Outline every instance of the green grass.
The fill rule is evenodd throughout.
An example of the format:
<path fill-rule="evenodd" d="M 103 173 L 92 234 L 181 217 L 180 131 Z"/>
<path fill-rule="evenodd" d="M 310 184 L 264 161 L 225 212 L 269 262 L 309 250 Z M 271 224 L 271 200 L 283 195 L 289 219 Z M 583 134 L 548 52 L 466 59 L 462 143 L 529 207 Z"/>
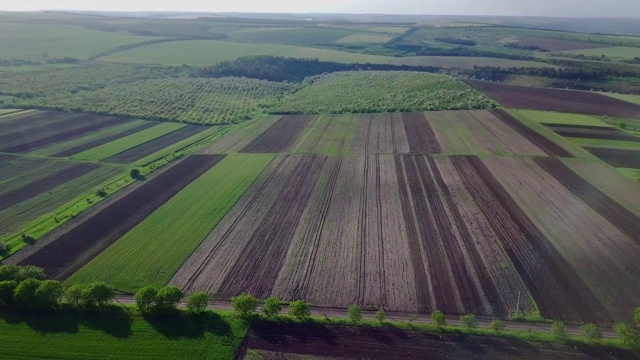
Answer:
<path fill-rule="evenodd" d="M 0 22 L 0 48 L 2 48 L 2 57 L 7 59 L 16 58 L 26 59 L 43 62 L 54 57 L 72 57 L 80 59 L 85 59 L 93 55 L 118 46 L 130 44 L 152 39 L 153 37 L 132 36 L 114 32 L 107 32 L 91 30 L 80 26 L 52 24 Z M 48 57 L 42 56 L 47 53 Z"/>
<path fill-rule="evenodd" d="M 7 313 L 0 313 L 0 332 L 1 336 L 0 358 L 9 359 L 145 359 L 231 359 L 244 338 L 248 328 L 247 324 L 230 313 L 208 313 L 204 316 L 192 317 L 182 313 L 162 318 L 143 316 L 132 312 L 128 309 L 115 309 L 108 311 L 78 313 L 69 311 L 65 312 L 37 314 Z"/>
<path fill-rule="evenodd" d="M 394 37 L 385 35 L 365 34 L 354 34 L 352 35 L 348 35 L 343 38 L 336 40 L 336 43 L 343 43 L 347 44 L 352 43 L 363 43 L 382 44 L 386 43 Z"/>
<path fill-rule="evenodd" d="M 271 44 L 282 44 L 308 46 L 322 44 L 332 43 L 351 35 L 358 34 L 350 30 L 316 27 L 300 27 L 298 28 L 270 29 L 267 31 L 243 31 L 233 32 L 228 34 L 232 41 Z"/>
<path fill-rule="evenodd" d="M 169 123 L 163 123 L 139 132 L 113 141 L 108 143 L 88 150 L 75 155 L 72 157 L 79 159 L 97 161 L 105 159 L 124 151 L 135 147 L 186 126 L 185 124 Z"/>
<path fill-rule="evenodd" d="M 324 61 L 333 61 L 347 63 L 380 63 L 385 64 L 389 62 L 390 57 L 354 53 L 297 46 L 248 43 L 238 43 L 222 41 L 200 40 L 189 40 L 156 44 L 145 46 L 99 58 L 98 60 L 123 63 L 179 65 L 185 64 L 197 66 L 212 65 L 224 61 L 230 61 L 246 55 L 268 55 L 301 58 L 317 58 Z"/>
<path fill-rule="evenodd" d="M 613 93 L 601 93 L 604 95 L 619 99 L 637 104 L 640 104 L 640 96 L 636 95 L 619 94 Z"/>
<path fill-rule="evenodd" d="M 361 71 L 359 72 L 342 72 L 314 78 L 309 86 L 305 87 L 288 97 L 282 102 L 268 111 L 275 113 L 294 113 L 311 114 L 334 113 L 362 113 L 408 111 L 460 109 L 475 109 L 491 107 L 494 103 L 484 95 L 450 76 L 422 73 L 389 71 L 391 72 Z"/>
<path fill-rule="evenodd" d="M 36 155 L 49 156 L 58 152 L 70 149 L 77 146 L 108 136 L 110 136 L 136 127 L 144 124 L 146 121 L 138 120 L 134 120 L 116 126 L 112 126 L 92 132 L 83 136 L 67 141 L 59 142 L 35 151 L 29 154 Z"/>
<path fill-rule="evenodd" d="M 596 117 L 586 115 L 562 113 L 528 110 L 518 110 L 510 109 L 507 111 L 514 116 L 523 120 L 539 123 L 562 124 L 598 126 L 609 127 L 611 126 Z"/>
<path fill-rule="evenodd" d="M 133 292 L 138 288 L 150 284 L 164 285 L 200 243 L 248 188 L 272 159 L 272 155 L 229 155 L 213 168 L 200 177 L 163 205 L 137 226 L 68 279 L 67 284 L 88 283 L 98 280 L 105 281 L 122 291 Z"/>
<path fill-rule="evenodd" d="M 634 47 L 628 47 L 617 46 L 613 47 L 609 47 L 590 49 L 575 50 L 571 51 L 566 51 L 566 53 L 575 54 L 581 54 L 587 56 L 599 56 L 604 55 L 608 58 L 628 59 L 632 59 L 636 57 L 640 57 L 640 48 Z"/>
<path fill-rule="evenodd" d="M 330 154 L 351 153 L 351 148 L 357 117 L 352 115 L 320 115 L 309 124 L 297 142 L 290 151 L 294 153 L 311 153 Z"/>
<path fill-rule="evenodd" d="M 461 68 L 472 69 L 476 66 L 482 67 L 486 66 L 501 67 L 505 68 L 514 67 L 532 67 L 536 68 L 549 67 L 554 67 L 554 66 L 540 62 L 520 60 L 503 59 L 499 58 L 483 57 L 446 56 L 410 56 L 408 57 L 393 58 L 390 62 L 391 64 L 400 65 L 425 66 L 433 66 L 447 68 Z"/>
<path fill-rule="evenodd" d="M 565 138 L 570 142 L 577 145 L 582 146 L 591 146 L 613 148 L 631 148 L 640 149 L 640 142 L 629 141 L 615 140 L 602 139 L 580 138 Z"/>

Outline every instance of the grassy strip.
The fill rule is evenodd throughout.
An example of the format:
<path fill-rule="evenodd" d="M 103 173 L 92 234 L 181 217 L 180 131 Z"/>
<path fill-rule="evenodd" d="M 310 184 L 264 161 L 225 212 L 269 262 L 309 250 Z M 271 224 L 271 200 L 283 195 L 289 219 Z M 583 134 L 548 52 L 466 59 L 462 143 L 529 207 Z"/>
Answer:
<path fill-rule="evenodd" d="M 119 125 L 108 127 L 91 132 L 78 138 L 72 139 L 69 141 L 64 141 L 60 143 L 54 143 L 44 148 L 37 150 L 30 154 L 48 156 L 90 142 L 104 137 L 113 135 L 136 127 L 144 124 L 146 122 L 142 120 L 134 120 Z"/>
<path fill-rule="evenodd" d="M 236 202 L 274 157 L 270 155 L 230 155 L 175 196 L 114 244 L 68 279 L 66 283 L 90 283 L 97 280 L 106 281 L 120 291 L 133 292 L 138 288 L 150 284 L 164 285 L 169 280 L 187 258 Z"/>
<path fill-rule="evenodd" d="M 45 314 L 0 313 L 0 331 L 2 338 L 0 349 L 0 359 L 85 359 L 90 358 L 117 359 L 231 359 L 245 336 L 248 326 L 244 321 L 229 313 L 209 313 L 195 317 L 181 313 L 166 317 L 154 317 L 142 316 L 126 308 L 117 308 L 98 312 L 79 312 L 69 311 Z"/>
<path fill-rule="evenodd" d="M 610 125 L 593 116 L 583 115 L 578 114 L 560 113 L 543 111 L 527 110 L 519 110 L 509 109 L 508 112 L 515 117 L 522 120 L 539 123 L 560 124 L 582 125 L 597 126 L 610 127 Z"/>
<path fill-rule="evenodd" d="M 611 148 L 631 148 L 640 149 L 640 142 L 629 141 L 619 140 L 599 139 L 585 138 L 567 138 L 572 143 L 581 146 L 591 146 Z"/>
<path fill-rule="evenodd" d="M 36 111 L 34 110 L 29 110 L 9 109 L 0 109 L 0 119 L 3 118 L 7 118 L 20 115 L 25 115 L 31 112 Z"/>
<path fill-rule="evenodd" d="M 613 93 L 600 93 L 604 95 L 605 95 L 622 100 L 630 102 L 637 104 L 640 104 L 640 96 L 636 95 L 619 94 Z"/>
<path fill-rule="evenodd" d="M 155 139 L 159 137 L 170 133 L 186 126 L 185 124 L 171 123 L 163 123 L 156 126 L 108 143 L 75 155 L 74 158 L 95 161 L 102 160 Z"/>

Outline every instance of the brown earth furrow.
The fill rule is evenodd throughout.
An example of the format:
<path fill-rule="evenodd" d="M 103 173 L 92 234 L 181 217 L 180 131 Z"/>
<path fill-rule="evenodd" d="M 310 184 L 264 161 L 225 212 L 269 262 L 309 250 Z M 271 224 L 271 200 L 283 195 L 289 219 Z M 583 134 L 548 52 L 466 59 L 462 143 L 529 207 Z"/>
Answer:
<path fill-rule="evenodd" d="M 425 154 L 440 153 L 442 149 L 439 143 L 436 135 L 429 121 L 425 117 L 424 113 L 402 113 L 403 122 L 411 153 L 420 153 Z"/>
<path fill-rule="evenodd" d="M 410 152 L 407 134 L 404 126 L 401 113 L 391 113 L 391 123 L 394 130 L 394 140 L 393 138 L 394 146 L 394 153 L 400 153 L 402 154 Z"/>
<path fill-rule="evenodd" d="M 75 178 L 82 176 L 100 167 L 98 164 L 84 163 L 73 165 L 60 171 L 43 177 L 33 182 L 29 183 L 10 192 L 6 193 L 0 194 L 0 211 L 8 208 L 16 204 L 48 191 Z"/>
<path fill-rule="evenodd" d="M 408 242 L 415 281 L 415 285 L 416 299 L 418 312 L 423 313 L 431 312 L 435 307 L 434 293 L 431 289 L 429 277 L 421 249 L 417 226 L 416 225 L 417 221 L 413 212 L 413 207 L 410 200 L 408 181 L 405 174 L 402 156 L 394 156 L 396 171 L 397 181 L 399 185 L 400 202 L 406 228 Z"/>
<path fill-rule="evenodd" d="M 524 137 L 526 139 L 530 141 L 538 147 L 548 155 L 550 156 L 569 157 L 574 157 L 571 153 L 524 124 L 516 119 L 504 110 L 502 109 L 491 110 L 493 115 Z"/>
<path fill-rule="evenodd" d="M 483 160 L 486 165 L 511 195 L 527 212 L 532 221 L 545 233 L 553 246 L 577 272 L 615 319 L 630 321 L 634 299 L 640 298 L 640 246 L 634 242 L 570 191 L 531 159 L 521 158 L 495 158 Z M 534 200 L 537 205 L 529 206 Z M 519 170 L 514 175 L 514 169 Z"/>
<path fill-rule="evenodd" d="M 233 266 L 236 260 L 242 256 L 241 251 L 246 245 L 249 238 L 248 234 L 252 234 L 262 221 L 266 213 L 282 190 L 287 180 L 301 158 L 300 156 L 282 156 L 274 159 L 233 207 L 174 275 L 170 283 L 178 285 L 185 293 L 204 289 L 211 295 L 215 295 L 222 281 Z"/>
<path fill-rule="evenodd" d="M 55 143 L 73 139 L 93 131 L 108 127 L 119 125 L 130 120 L 123 118 L 106 118 L 90 119 L 96 116 L 90 115 L 84 115 L 82 121 L 90 122 L 87 125 L 49 136 L 39 139 L 33 139 L 11 147 L 4 148 L 3 151 L 11 153 L 28 153 Z"/>
<path fill-rule="evenodd" d="M 394 153 L 394 133 L 392 123 L 390 118 L 390 114 L 382 114 L 377 117 L 377 119 L 380 123 L 380 127 L 382 131 L 379 135 L 379 139 L 380 149 L 379 153 Z"/>
<path fill-rule="evenodd" d="M 369 182 L 372 178 L 369 177 L 369 169 L 371 168 L 369 156 L 363 156 L 364 165 L 362 175 L 363 181 L 363 185 L 361 189 L 358 224 L 359 230 L 360 261 L 358 261 L 359 271 L 358 304 L 362 305 L 367 304 L 377 305 L 379 295 L 383 291 L 375 292 L 375 285 L 367 282 L 379 277 L 378 273 L 380 269 L 377 268 L 377 261 L 369 261 L 369 254 L 374 259 L 378 258 L 377 246 L 378 240 L 376 232 L 370 237 L 368 231 L 369 227 L 368 220 L 377 217 L 371 216 L 368 206 L 368 200 L 376 201 L 375 197 L 369 197 L 367 190 L 371 188 Z M 373 294 L 367 294 L 368 290 Z M 377 302 L 371 302 L 373 298 Z M 377 209 L 377 205 L 373 210 Z"/>
<path fill-rule="evenodd" d="M 276 122 L 281 118 L 274 116 L 270 116 L 267 118 L 261 118 L 252 121 L 245 126 L 235 126 L 223 136 L 212 144 L 200 150 L 203 153 L 213 154 L 238 152 L 256 137 L 258 136 L 270 126 Z"/>
<path fill-rule="evenodd" d="M 555 250 L 495 178 L 484 164 L 477 157 L 461 157 L 452 160 L 478 205 L 488 219 L 494 219 L 492 225 L 539 306 L 542 317 L 562 320 L 577 321 L 586 319 L 597 322 L 607 322 L 611 318 L 599 316 L 608 313 L 571 267 Z M 583 300 L 577 304 L 573 299 L 577 297 Z"/>
<path fill-rule="evenodd" d="M 586 138 L 627 141 L 636 142 L 640 142 L 640 137 L 634 136 L 614 128 L 600 127 L 596 129 L 592 128 L 575 127 L 565 126 L 557 126 L 549 124 L 543 124 L 558 134 L 565 137 Z"/>
<path fill-rule="evenodd" d="M 303 211 L 310 197 L 311 191 L 315 187 L 326 158 L 314 155 L 303 157 L 285 186 L 286 191 L 280 194 L 255 232 L 251 235 L 247 244 L 243 251 L 243 257 L 238 259 L 230 272 L 221 284 L 219 292 L 222 297 L 230 297 L 248 291 L 260 299 L 269 296 L 285 261 L 286 255 Z"/>
<path fill-rule="evenodd" d="M 93 148 L 107 143 L 121 138 L 141 131 L 150 128 L 159 124 L 159 122 L 152 122 L 150 121 L 138 126 L 134 128 L 117 133 L 109 136 L 105 136 L 95 140 L 74 147 L 66 150 L 61 151 L 50 156 L 57 157 L 68 157 Z"/>
<path fill-rule="evenodd" d="M 342 163 L 342 158 L 328 158 L 316 188 L 312 194 L 308 204 L 301 217 L 300 224 L 297 229 L 285 263 L 274 287 L 273 294 L 279 296 L 284 300 L 309 299 L 313 297 L 314 291 L 323 291 L 320 289 L 316 289 L 309 284 L 314 265 L 321 259 L 317 259 L 318 249 L 324 235 L 323 231 L 335 185 Z"/>
<path fill-rule="evenodd" d="M 377 228 L 376 226 L 377 233 L 379 257 L 378 268 L 380 272 L 379 280 L 380 282 L 380 298 L 379 302 L 382 308 L 388 308 L 386 277 L 386 272 L 387 266 L 385 262 L 385 250 L 383 232 L 383 225 L 381 195 L 381 167 L 379 155 L 375 155 L 375 160 L 376 164 L 375 169 L 375 200 L 377 204 Z"/>
<path fill-rule="evenodd" d="M 362 154 L 367 153 L 367 143 L 369 139 L 369 133 L 370 123 L 369 118 L 370 114 L 365 116 L 359 116 L 354 119 L 354 134 L 350 146 L 351 153 L 358 154 Z"/>
<path fill-rule="evenodd" d="M 534 161 L 563 185 L 570 191 L 581 199 L 593 209 L 636 242 L 640 245 L 640 218 L 622 206 L 598 189 L 586 181 L 570 169 L 558 159 L 552 158 L 536 158 Z"/>
<path fill-rule="evenodd" d="M 285 152 L 295 143 L 299 136 L 309 124 L 313 117 L 309 116 L 295 115 L 284 116 L 268 128 L 261 134 L 243 148 L 240 152 L 249 153 L 272 153 Z"/>
<path fill-rule="evenodd" d="M 534 155 L 545 156 L 549 153 L 527 135 L 523 134 L 507 123 L 498 119 L 494 113 L 487 111 L 469 111 L 468 113 L 489 133 L 494 137 L 496 143 L 502 145 L 506 153 L 511 154 Z M 534 136 L 543 137 L 535 132 Z M 542 142 L 546 142 L 546 138 L 543 138 Z"/>
<path fill-rule="evenodd" d="M 595 156 L 614 167 L 629 168 L 640 169 L 640 150 L 604 148 L 586 147 L 584 148 Z"/>
<path fill-rule="evenodd" d="M 428 188 L 424 187 L 423 179 L 420 175 L 420 170 L 416 164 L 420 159 L 416 156 L 402 156 L 410 191 L 414 204 L 419 238 L 423 246 L 428 263 L 428 267 L 431 278 L 433 290 L 436 301 L 435 308 L 447 313 L 455 314 L 459 312 L 458 305 L 451 301 L 457 297 L 456 290 L 450 276 L 450 268 L 447 263 L 447 258 L 441 247 L 441 235 L 436 228 L 434 215 L 429 206 L 428 197 Z"/>
<path fill-rule="evenodd" d="M 0 143 L 7 144 L 14 142 L 25 141 L 25 139 L 31 139 L 46 136 L 64 131 L 70 127 L 81 125 L 76 119 L 82 115 L 80 114 L 57 112 L 46 112 L 26 117 L 21 117 L 12 121 L 0 124 Z"/>
<path fill-rule="evenodd" d="M 504 146 L 486 126 L 481 122 L 482 116 L 478 116 L 479 111 L 456 111 L 457 119 L 471 134 L 481 149 L 483 149 L 492 154 L 498 154 Z M 475 154 L 478 154 L 477 149 Z"/>
<path fill-rule="evenodd" d="M 119 164 L 128 164 L 144 158 L 176 143 L 186 139 L 210 128 L 210 127 L 189 125 L 188 126 L 178 129 L 167 134 L 130 149 L 126 150 L 104 160 L 104 161 Z"/>
<path fill-rule="evenodd" d="M 404 220 L 402 202 L 400 195 L 400 185 L 396 175 L 397 171 L 393 155 L 376 155 L 380 167 L 378 173 L 380 180 L 378 194 L 380 233 L 384 266 L 382 272 L 384 287 L 384 293 L 381 300 L 387 310 L 410 311 L 416 311 L 419 307 L 416 294 L 416 282 L 414 265 L 423 266 L 412 261 L 413 256 L 421 257 L 419 253 L 415 255 L 411 252 L 408 236 L 407 225 Z M 420 306 L 428 307 L 431 302 L 428 300 Z"/>
<path fill-rule="evenodd" d="M 156 177 L 150 180 L 123 198 L 113 203 L 100 212 L 89 218 L 50 243 L 18 262 L 19 265 L 33 265 L 42 267 L 50 279 L 64 279 L 88 262 L 138 224 L 159 207 L 198 177 L 219 162 L 225 156 L 201 155 L 192 155 Z"/>

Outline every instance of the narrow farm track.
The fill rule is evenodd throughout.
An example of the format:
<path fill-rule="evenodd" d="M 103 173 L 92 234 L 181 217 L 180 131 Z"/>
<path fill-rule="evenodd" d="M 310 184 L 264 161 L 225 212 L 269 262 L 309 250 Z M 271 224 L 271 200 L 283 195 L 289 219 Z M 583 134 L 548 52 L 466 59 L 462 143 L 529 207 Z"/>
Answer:
<path fill-rule="evenodd" d="M 220 161 L 225 155 L 192 155 L 144 184 L 125 197 L 120 199 L 98 213 L 62 234 L 56 239 L 32 253 L 26 253 L 20 257 L 11 257 L 10 261 L 22 265 L 33 265 L 42 267 L 49 278 L 64 280 L 131 229 L 143 220 L 156 209 L 200 175 Z"/>
<path fill-rule="evenodd" d="M 517 205 L 482 162 L 477 157 L 456 157 L 451 160 L 486 218 L 493 219 L 491 224 L 518 271 L 523 278 L 538 305 L 543 317 L 571 321 L 588 320 L 600 323 L 611 322 L 611 316 L 574 271 L 552 247 L 527 216 Z M 581 299 L 580 303 L 573 301 L 576 297 Z"/>
<path fill-rule="evenodd" d="M 575 173 L 559 160 L 555 158 L 536 158 L 534 160 L 537 164 L 560 182 L 570 191 L 581 199 L 598 213 L 609 221 L 626 234 L 637 243 L 640 244 L 640 218 L 619 204 L 608 196 Z"/>

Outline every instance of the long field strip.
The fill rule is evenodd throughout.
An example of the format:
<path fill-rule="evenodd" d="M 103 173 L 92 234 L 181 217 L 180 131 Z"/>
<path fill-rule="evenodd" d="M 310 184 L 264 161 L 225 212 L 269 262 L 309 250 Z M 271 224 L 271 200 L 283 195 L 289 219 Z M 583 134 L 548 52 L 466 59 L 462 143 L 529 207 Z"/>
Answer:
<path fill-rule="evenodd" d="M 158 175 L 122 198 L 118 198 L 106 204 L 102 211 L 89 215 L 88 219 L 77 224 L 48 242 L 40 243 L 36 246 L 27 249 L 10 258 L 9 261 L 21 264 L 30 264 L 42 267 L 51 278 L 64 279 L 84 265 L 142 221 L 159 207 L 185 187 L 220 161 L 225 156 L 203 155 L 193 155 Z"/>
<path fill-rule="evenodd" d="M 526 312 L 539 311 L 544 318 L 606 322 L 612 319 L 628 319 L 635 300 L 640 294 L 638 232 L 635 227 L 640 218 L 583 180 L 559 161 L 542 157 L 536 159 L 498 157 L 483 159 L 471 156 L 387 155 L 281 155 L 276 158 L 170 281 L 188 292 L 203 289 L 215 296 L 226 298 L 247 291 L 259 297 L 279 296 L 285 299 L 304 298 L 316 305 L 345 307 L 352 303 L 382 307 L 389 310 L 429 312 L 436 309 L 455 314 L 471 312 L 489 316 L 505 316 L 514 311 L 520 293 L 520 309 Z M 601 244 L 602 250 L 592 251 L 590 244 Z M 625 282 L 612 281 L 615 276 L 625 276 Z M 521 192 L 523 182 L 530 184 Z"/>
<path fill-rule="evenodd" d="M 105 281 L 123 291 L 134 291 L 138 288 L 150 284 L 164 285 L 200 243 L 251 185 L 255 179 L 274 157 L 270 155 L 229 155 L 213 168 L 202 175 L 150 215 L 141 223 L 135 227 L 70 278 L 68 283 L 89 283 L 97 280 Z"/>

